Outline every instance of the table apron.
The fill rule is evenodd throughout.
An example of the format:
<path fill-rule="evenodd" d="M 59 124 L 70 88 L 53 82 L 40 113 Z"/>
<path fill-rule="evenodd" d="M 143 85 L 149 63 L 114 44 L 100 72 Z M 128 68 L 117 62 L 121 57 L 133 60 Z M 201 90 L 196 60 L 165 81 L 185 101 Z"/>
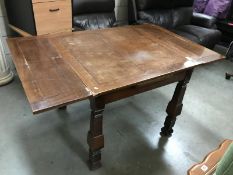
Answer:
<path fill-rule="evenodd" d="M 178 82 L 184 79 L 186 75 L 186 72 L 190 69 L 182 71 L 176 73 L 172 73 L 161 77 L 143 82 L 134 85 L 119 89 L 113 91 L 98 95 L 97 97 L 92 97 L 94 98 L 98 98 L 98 99 L 106 104 L 111 103 L 118 100 L 122 99 L 138 94 L 148 91 L 176 82 Z"/>

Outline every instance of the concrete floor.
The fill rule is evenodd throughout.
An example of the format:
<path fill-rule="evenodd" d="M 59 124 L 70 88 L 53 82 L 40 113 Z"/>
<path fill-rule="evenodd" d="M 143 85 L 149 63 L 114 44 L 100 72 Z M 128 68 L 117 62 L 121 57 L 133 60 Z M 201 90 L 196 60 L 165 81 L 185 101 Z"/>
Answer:
<path fill-rule="evenodd" d="M 201 161 L 207 153 L 218 146 L 220 142 L 226 138 L 233 139 L 233 80 L 228 81 L 223 78 L 226 71 L 233 71 L 233 66 L 231 62 L 223 61 L 198 68 L 194 73 L 185 97 L 183 111 L 176 124 L 174 136 L 167 140 L 161 139 L 159 133 L 164 121 L 166 115 L 165 110 L 174 90 L 175 84 L 164 87 L 107 105 L 104 122 L 105 145 L 102 158 L 103 168 L 92 172 L 87 168 L 86 163 L 88 155 L 88 148 L 86 142 L 86 136 L 89 126 L 89 120 L 90 110 L 88 101 L 84 101 L 76 104 L 70 105 L 66 111 L 55 110 L 34 116 L 32 114 L 19 80 L 16 76 L 11 84 L 0 88 L 0 175 L 84 175 L 86 174 L 95 175 L 181 175 L 186 174 L 187 170 L 195 163 Z"/>

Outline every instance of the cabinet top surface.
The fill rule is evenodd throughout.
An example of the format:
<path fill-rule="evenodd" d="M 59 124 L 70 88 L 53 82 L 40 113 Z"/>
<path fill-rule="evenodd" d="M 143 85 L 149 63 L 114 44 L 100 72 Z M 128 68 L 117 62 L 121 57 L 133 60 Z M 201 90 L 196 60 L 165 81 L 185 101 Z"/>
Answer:
<path fill-rule="evenodd" d="M 32 3 L 41 3 L 48 2 L 61 1 L 72 1 L 70 0 L 32 0 Z"/>
<path fill-rule="evenodd" d="M 39 112 L 48 108 L 71 102 L 76 101 L 128 86 L 133 85 L 165 76 L 200 65 L 223 59 L 223 56 L 217 53 L 181 37 L 160 27 L 153 25 L 146 24 L 140 25 L 120 27 L 91 31 L 85 31 L 24 38 L 11 39 L 7 40 L 12 53 L 14 62 L 28 98 L 31 105 L 35 103 L 34 112 Z"/>

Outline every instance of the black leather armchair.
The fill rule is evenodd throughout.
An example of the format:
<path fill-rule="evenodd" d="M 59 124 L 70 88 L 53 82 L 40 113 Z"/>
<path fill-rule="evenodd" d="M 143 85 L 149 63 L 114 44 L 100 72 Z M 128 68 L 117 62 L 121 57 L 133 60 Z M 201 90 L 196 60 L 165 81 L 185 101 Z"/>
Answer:
<path fill-rule="evenodd" d="M 73 27 L 77 30 L 90 30 L 106 28 L 112 27 L 114 26 L 116 21 L 114 9 L 115 9 L 115 0 L 73 0 Z"/>
<path fill-rule="evenodd" d="M 193 0 L 129 0 L 129 24 L 136 23 L 150 23 L 154 24 L 159 25 L 172 31 L 177 34 L 189 39 L 204 46 L 210 48 L 214 48 L 215 44 L 219 42 L 221 38 L 221 32 L 216 29 L 215 24 L 215 18 L 203 14 L 193 13 Z"/>

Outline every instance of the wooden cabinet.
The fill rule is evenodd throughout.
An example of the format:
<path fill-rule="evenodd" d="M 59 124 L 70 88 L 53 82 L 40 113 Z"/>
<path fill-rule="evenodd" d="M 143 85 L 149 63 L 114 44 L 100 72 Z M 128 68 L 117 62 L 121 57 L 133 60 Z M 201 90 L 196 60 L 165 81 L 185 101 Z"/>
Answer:
<path fill-rule="evenodd" d="M 38 36 L 39 35 L 50 33 L 58 32 L 62 31 L 71 30 L 72 26 L 71 25 L 72 21 L 71 8 L 71 0 L 56 0 L 58 1 L 45 2 L 39 3 L 41 2 L 35 3 L 33 3 L 33 7 L 35 22 Z M 33 0 L 36 1 L 46 1 L 44 0 Z"/>
<path fill-rule="evenodd" d="M 6 7 L 10 25 L 14 30 L 23 35 L 26 33 L 30 35 L 41 35 L 60 32 L 67 31 L 72 31 L 72 0 L 25 0 L 20 2 L 13 0 L 5 0 Z"/>

